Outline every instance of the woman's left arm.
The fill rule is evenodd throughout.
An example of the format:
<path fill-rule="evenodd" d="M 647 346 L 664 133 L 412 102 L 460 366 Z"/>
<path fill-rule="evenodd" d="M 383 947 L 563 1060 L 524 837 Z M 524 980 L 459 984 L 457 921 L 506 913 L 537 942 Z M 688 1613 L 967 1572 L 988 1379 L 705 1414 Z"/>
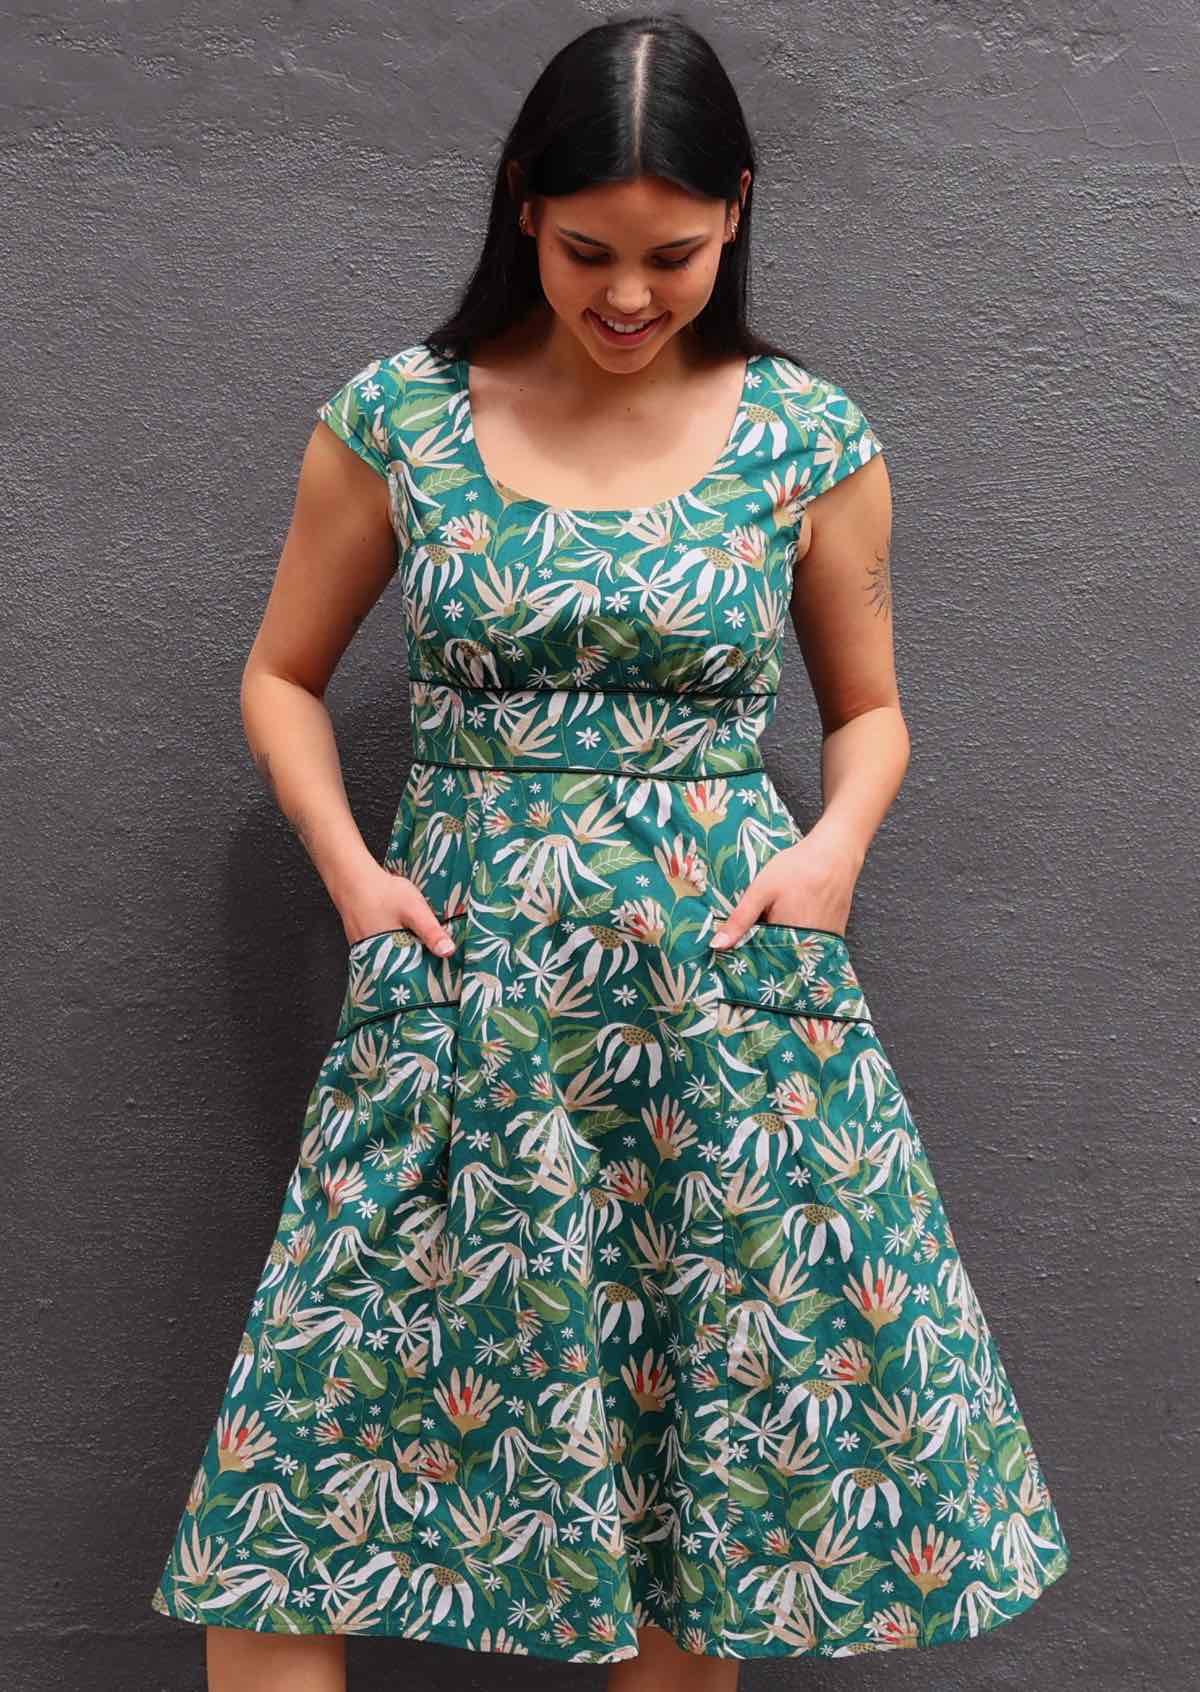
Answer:
<path fill-rule="evenodd" d="M 822 723 L 822 815 L 800 842 L 774 855 L 758 874 L 718 930 L 734 945 L 757 920 L 827 928 L 843 934 L 866 851 L 901 786 L 911 748 L 900 705 L 895 668 L 889 561 L 892 520 L 891 484 L 882 453 L 874 457 L 809 502 L 803 514 L 794 567 L 791 612 Z"/>

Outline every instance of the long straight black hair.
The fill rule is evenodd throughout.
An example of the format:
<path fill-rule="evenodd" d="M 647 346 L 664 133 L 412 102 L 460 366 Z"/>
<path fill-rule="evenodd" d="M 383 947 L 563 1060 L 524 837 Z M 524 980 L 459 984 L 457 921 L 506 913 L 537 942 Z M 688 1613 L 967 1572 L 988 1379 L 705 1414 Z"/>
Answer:
<path fill-rule="evenodd" d="M 728 75 L 708 41 L 676 12 L 628 17 L 589 28 L 560 49 L 537 78 L 505 140 L 494 183 L 488 225 L 479 259 L 453 313 L 426 336 L 426 343 L 442 358 L 470 357 L 476 345 L 504 331 L 544 300 L 534 242 L 519 231 L 516 219 L 521 199 L 534 195 L 569 195 L 584 188 L 657 176 L 699 196 L 737 205 L 742 170 L 755 171 L 755 151 L 740 103 Z M 725 242 L 711 296 L 690 327 L 712 354 L 776 355 L 802 362 L 796 354 L 753 333 L 746 320 L 754 187 L 752 179 L 741 213 L 737 235 Z"/>

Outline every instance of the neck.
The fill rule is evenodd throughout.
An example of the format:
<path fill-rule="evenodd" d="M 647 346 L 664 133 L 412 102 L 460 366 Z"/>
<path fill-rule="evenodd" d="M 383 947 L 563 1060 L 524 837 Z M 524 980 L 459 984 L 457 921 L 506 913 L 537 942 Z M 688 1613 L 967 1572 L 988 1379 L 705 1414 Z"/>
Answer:
<path fill-rule="evenodd" d="M 694 337 L 685 331 L 671 335 L 649 364 L 628 371 L 609 369 L 597 362 L 577 336 L 570 332 L 554 313 L 541 321 L 530 351 L 539 364 L 548 389 L 577 396 L 590 409 L 602 410 L 608 406 L 624 411 L 638 398 L 649 397 L 681 380 L 699 366 L 694 351 Z"/>

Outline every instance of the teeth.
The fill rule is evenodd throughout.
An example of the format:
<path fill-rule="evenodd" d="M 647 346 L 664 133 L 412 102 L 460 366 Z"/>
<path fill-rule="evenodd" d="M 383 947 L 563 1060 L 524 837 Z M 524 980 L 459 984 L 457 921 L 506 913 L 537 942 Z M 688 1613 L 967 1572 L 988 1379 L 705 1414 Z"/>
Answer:
<path fill-rule="evenodd" d="M 637 332 L 647 326 L 645 322 L 632 325 L 621 323 L 601 316 L 601 321 L 616 332 L 629 334 Z"/>

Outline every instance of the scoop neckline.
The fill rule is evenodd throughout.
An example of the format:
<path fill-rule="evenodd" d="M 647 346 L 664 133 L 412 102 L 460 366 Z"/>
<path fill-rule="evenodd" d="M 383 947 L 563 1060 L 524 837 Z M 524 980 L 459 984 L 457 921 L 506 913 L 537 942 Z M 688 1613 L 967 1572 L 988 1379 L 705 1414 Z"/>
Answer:
<path fill-rule="evenodd" d="M 469 387 L 470 360 L 464 355 L 454 360 L 457 383 L 462 397 L 462 413 L 467 425 L 463 440 L 475 469 L 490 488 L 510 505 L 530 507 L 543 512 L 555 512 L 567 517 L 592 518 L 620 518 L 658 511 L 695 496 L 720 473 L 718 469 L 735 442 L 739 424 L 748 398 L 753 368 L 760 355 L 751 353 L 747 356 L 736 408 L 722 448 L 706 472 L 689 486 L 662 500 L 632 507 L 576 507 L 559 505 L 525 494 L 493 477 L 486 465 L 476 442 L 473 411 Z"/>

